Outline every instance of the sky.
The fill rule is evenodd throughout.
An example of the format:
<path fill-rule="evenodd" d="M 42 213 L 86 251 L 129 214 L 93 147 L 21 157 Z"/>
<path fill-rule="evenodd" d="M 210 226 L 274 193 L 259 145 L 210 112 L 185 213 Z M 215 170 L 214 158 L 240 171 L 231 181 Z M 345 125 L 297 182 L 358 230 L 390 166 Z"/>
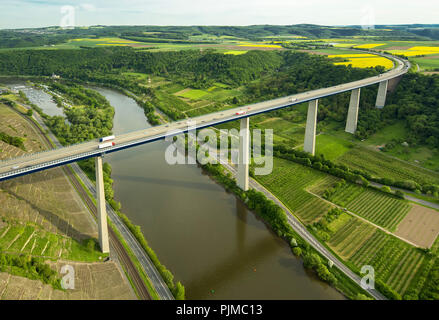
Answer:
<path fill-rule="evenodd" d="M 0 29 L 54 26 L 127 25 L 242 25 L 265 24 L 288 25 L 303 23 L 326 25 L 338 25 L 439 23 L 439 0 L 360 0 L 241 0 L 0 0 Z"/>

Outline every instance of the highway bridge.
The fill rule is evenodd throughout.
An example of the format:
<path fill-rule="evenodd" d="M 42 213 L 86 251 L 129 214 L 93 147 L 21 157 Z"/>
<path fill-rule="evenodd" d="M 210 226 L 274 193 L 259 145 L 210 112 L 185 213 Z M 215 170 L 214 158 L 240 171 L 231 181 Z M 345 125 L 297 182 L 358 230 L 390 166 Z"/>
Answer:
<path fill-rule="evenodd" d="M 331 87 L 306 92 L 222 111 L 133 132 L 117 136 L 114 140 L 115 145 L 99 150 L 100 141 L 96 140 L 6 160 L 0 161 L 0 181 L 10 179 L 89 158 L 96 157 L 96 180 L 99 233 L 99 241 L 103 252 L 109 252 L 108 234 L 103 184 L 102 161 L 102 155 L 115 152 L 149 143 L 187 132 L 191 130 L 200 129 L 240 119 L 241 123 L 238 172 L 237 183 L 243 190 L 247 190 L 249 185 L 248 167 L 249 161 L 249 120 L 252 116 L 308 102 L 309 104 L 304 146 L 305 151 L 314 154 L 318 105 L 318 99 L 346 92 L 351 92 L 351 96 L 346 125 L 346 132 L 355 133 L 357 126 L 361 88 L 379 83 L 376 105 L 379 108 L 384 108 L 388 86 L 391 81 L 396 81 L 410 69 L 410 62 L 388 55 L 380 54 L 394 62 L 394 68 L 388 72 L 372 77 Z"/>

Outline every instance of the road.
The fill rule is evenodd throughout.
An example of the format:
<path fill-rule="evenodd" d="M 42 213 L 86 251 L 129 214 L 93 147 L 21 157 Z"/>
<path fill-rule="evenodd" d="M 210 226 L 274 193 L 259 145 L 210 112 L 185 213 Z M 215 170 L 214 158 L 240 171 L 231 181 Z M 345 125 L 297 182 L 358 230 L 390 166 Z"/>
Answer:
<path fill-rule="evenodd" d="M 414 196 L 410 196 L 410 194 L 416 195 L 413 191 L 406 190 L 401 188 L 390 186 L 390 189 L 393 191 L 397 190 L 401 191 L 405 193 L 404 197 L 405 199 L 419 204 L 425 206 L 430 207 L 434 209 L 439 210 L 439 204 L 434 202 L 429 201 L 417 198 Z M 381 188 L 385 185 L 374 182 L 370 182 L 370 184 L 376 187 Z"/>
<path fill-rule="evenodd" d="M 275 99 L 192 118 L 117 136 L 115 140 L 115 146 L 102 149 L 98 148 L 100 143 L 96 140 L 48 151 L 32 154 L 22 157 L 0 161 L 0 181 L 62 165 L 103 154 L 122 150 L 158 140 L 195 129 L 199 129 L 275 110 L 288 107 L 306 102 L 378 83 L 382 81 L 392 79 L 406 73 L 410 67 L 409 63 L 395 57 L 397 63 L 397 67 L 381 75 L 331 87 L 306 92 L 290 96 Z"/>
<path fill-rule="evenodd" d="M 249 183 L 249 187 L 261 192 L 283 209 L 287 215 L 288 222 L 295 232 L 296 232 L 316 250 L 327 259 L 333 261 L 334 265 L 353 281 L 359 285 L 361 282 L 361 278 L 346 266 L 315 238 L 297 218 L 293 214 L 280 200 L 255 180 L 250 177 Z M 381 293 L 374 289 L 367 289 L 366 291 L 374 298 L 377 300 L 388 300 Z M 228 163 L 221 161 L 221 164 L 235 176 L 236 176 L 236 169 Z"/>

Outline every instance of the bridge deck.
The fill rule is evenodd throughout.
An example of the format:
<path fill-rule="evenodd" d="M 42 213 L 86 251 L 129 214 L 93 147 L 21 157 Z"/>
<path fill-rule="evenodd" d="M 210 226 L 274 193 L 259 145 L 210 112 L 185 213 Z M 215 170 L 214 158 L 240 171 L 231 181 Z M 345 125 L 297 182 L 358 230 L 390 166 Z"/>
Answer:
<path fill-rule="evenodd" d="M 32 154 L 17 158 L 0 161 L 0 181 L 5 180 L 54 167 L 63 165 L 99 155 L 118 151 L 158 140 L 194 129 L 199 129 L 275 110 L 326 97 L 359 88 L 375 84 L 398 77 L 406 73 L 410 67 L 409 63 L 397 58 L 392 57 L 398 64 L 395 68 L 381 75 L 331 87 L 306 92 L 240 107 L 192 118 L 117 136 L 115 140 L 115 146 L 102 149 L 97 149 L 100 143 L 96 140 L 43 152 Z M 241 111 L 245 111 L 245 114 L 236 114 Z M 383 55 L 388 58 L 391 56 Z"/>

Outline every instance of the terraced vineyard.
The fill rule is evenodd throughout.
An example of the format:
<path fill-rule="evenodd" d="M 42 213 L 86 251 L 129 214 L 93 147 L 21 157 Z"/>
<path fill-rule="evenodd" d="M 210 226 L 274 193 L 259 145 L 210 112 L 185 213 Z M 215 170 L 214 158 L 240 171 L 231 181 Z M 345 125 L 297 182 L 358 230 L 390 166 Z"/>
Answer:
<path fill-rule="evenodd" d="M 33 225 L 12 224 L 0 230 L 0 246 L 4 251 L 14 253 L 22 253 L 34 256 L 40 256 L 52 258 L 60 258 L 79 261 L 96 261 L 103 255 L 95 250 L 90 250 L 76 241 L 68 237 L 48 232 Z"/>
<path fill-rule="evenodd" d="M 345 186 L 338 188 L 336 192 L 330 197 L 330 200 L 335 203 L 346 208 L 370 221 L 391 231 L 395 231 L 397 226 L 409 211 L 411 207 L 408 202 L 376 190 L 371 189 L 352 184 L 346 184 Z"/>
<path fill-rule="evenodd" d="M 391 158 L 378 152 L 373 152 L 368 149 L 357 147 L 355 147 L 336 160 L 339 163 L 344 164 L 351 168 L 364 170 L 377 177 L 390 178 L 396 180 L 412 180 L 421 183 L 428 183 L 437 184 L 439 180 L 439 174 L 410 164 L 403 161 Z"/>
<path fill-rule="evenodd" d="M 283 159 L 274 158 L 274 166 L 273 171 L 270 175 L 264 176 L 257 176 L 257 180 L 263 184 L 266 188 L 272 192 L 293 212 L 305 223 L 308 224 L 317 220 L 329 210 L 330 205 L 324 201 L 314 196 L 305 190 L 307 186 L 312 185 L 325 177 L 324 173 L 315 170 Z"/>

